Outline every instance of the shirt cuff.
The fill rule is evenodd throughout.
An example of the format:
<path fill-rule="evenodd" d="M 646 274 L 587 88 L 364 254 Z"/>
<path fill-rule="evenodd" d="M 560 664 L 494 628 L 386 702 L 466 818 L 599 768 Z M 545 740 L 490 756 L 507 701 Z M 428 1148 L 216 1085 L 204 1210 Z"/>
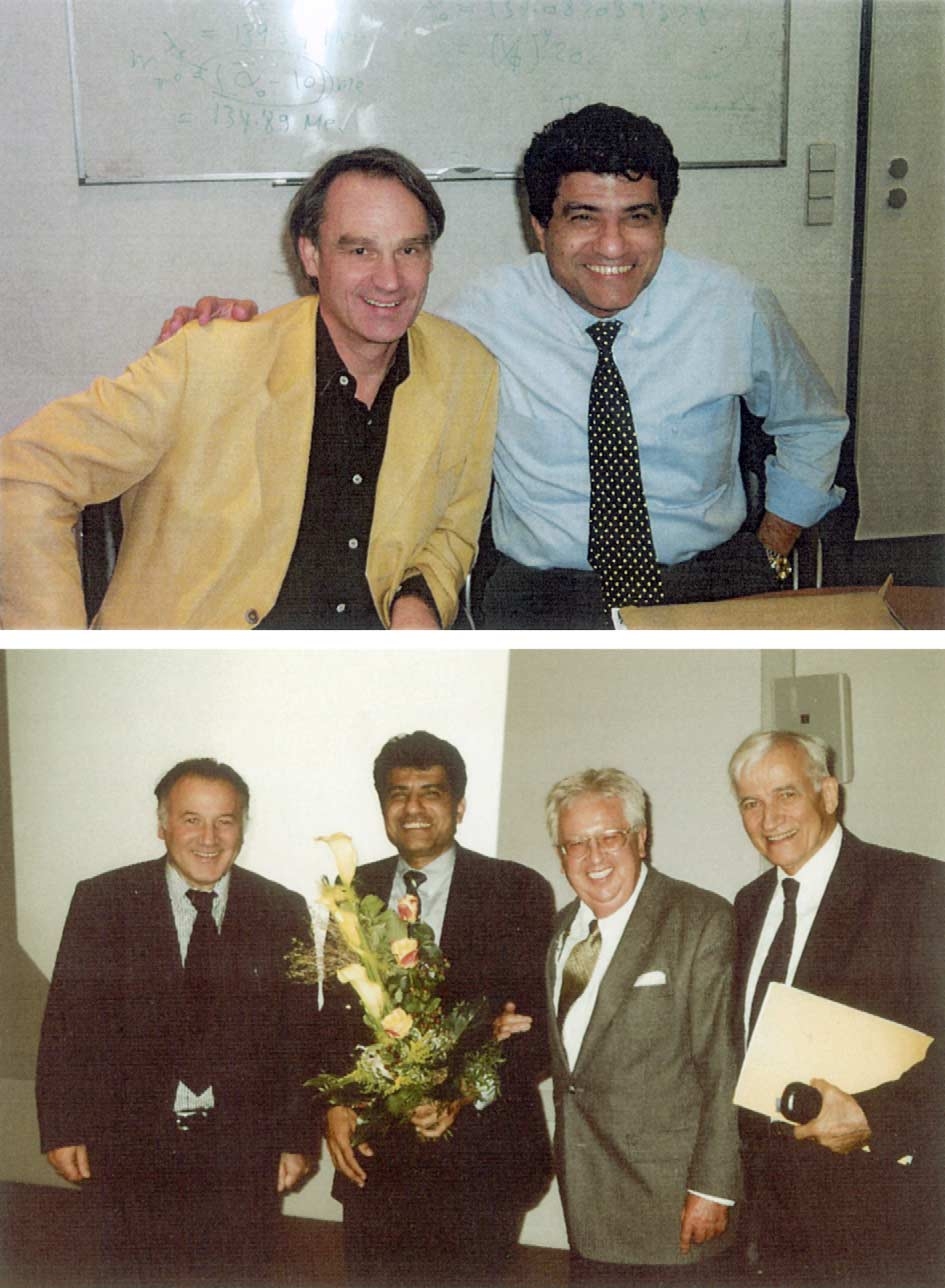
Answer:
<path fill-rule="evenodd" d="M 690 1189 L 687 1192 L 697 1197 L 703 1198 L 707 1200 L 727 1207 L 731 1207 L 735 1205 L 735 1200 L 701 1193 Z"/>
<path fill-rule="evenodd" d="M 833 486 L 825 492 L 793 477 L 771 455 L 766 464 L 765 509 L 781 518 L 804 528 L 809 528 L 840 505 L 845 495 L 844 488 Z"/>

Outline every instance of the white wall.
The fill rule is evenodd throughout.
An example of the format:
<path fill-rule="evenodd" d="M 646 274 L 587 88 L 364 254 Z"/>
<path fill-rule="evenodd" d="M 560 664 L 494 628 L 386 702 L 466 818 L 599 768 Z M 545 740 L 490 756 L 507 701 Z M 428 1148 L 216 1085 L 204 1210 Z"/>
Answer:
<path fill-rule="evenodd" d="M 0 50 L 3 185 L 0 189 L 0 257 L 7 322 L 0 333 L 0 431 L 10 428 L 51 398 L 85 387 L 96 374 L 115 374 L 150 344 L 170 308 L 208 292 L 254 297 L 266 308 L 290 298 L 294 291 L 280 250 L 283 214 L 292 192 L 260 182 L 77 187 L 74 155 L 72 108 L 64 0 L 0 0 L 4 37 Z M 847 305 L 851 235 L 859 0 L 792 0 L 789 159 L 785 169 L 686 171 L 668 235 L 672 245 L 733 262 L 772 285 L 838 392 L 845 384 Z M 430 290 L 433 306 L 480 268 L 525 255 L 514 186 L 510 181 L 445 183 L 440 188 L 449 219 Z M 821 140 L 838 144 L 836 223 L 830 228 L 804 227 L 807 144 Z"/>
<path fill-rule="evenodd" d="M 193 755 L 210 755 L 233 764 L 251 785 L 251 822 L 240 862 L 312 897 L 327 855 L 312 843 L 315 836 L 343 830 L 352 834 L 365 860 L 389 854 L 371 778 L 372 760 L 388 736 L 426 727 L 459 745 L 469 767 L 468 813 L 459 837 L 473 848 L 495 852 L 507 662 L 504 651 L 427 656 L 411 652 L 254 651 L 18 651 L 7 654 L 19 942 L 48 977 L 75 881 L 113 867 L 162 854 L 156 832 L 153 786 L 170 764 Z"/>

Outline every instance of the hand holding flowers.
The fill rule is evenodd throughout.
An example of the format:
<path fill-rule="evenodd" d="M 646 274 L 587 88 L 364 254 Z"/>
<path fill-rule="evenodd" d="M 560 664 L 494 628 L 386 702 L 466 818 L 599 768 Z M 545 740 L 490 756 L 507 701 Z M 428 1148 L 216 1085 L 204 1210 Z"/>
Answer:
<path fill-rule="evenodd" d="M 418 900 L 407 894 L 392 911 L 375 895 L 358 896 L 352 885 L 357 859 L 349 837 L 339 834 L 324 838 L 334 853 L 340 878 L 334 885 L 324 881 L 319 898 L 331 915 L 325 951 L 325 973 L 357 991 L 370 1040 L 357 1046 L 353 1067 L 343 1074 L 321 1074 L 309 1081 L 329 1105 L 329 1147 L 336 1165 L 360 1185 L 365 1177 L 353 1151 L 397 1126 L 409 1122 L 424 1139 L 446 1136 L 462 1106 L 477 1100 L 491 1101 L 499 1094 L 498 1071 L 503 1058 L 492 1033 L 484 1002 L 460 1002 L 444 1009 L 441 994 L 448 964 L 436 944 L 432 930 L 417 918 Z M 311 970 L 301 951 L 290 965 L 296 976 Z"/>

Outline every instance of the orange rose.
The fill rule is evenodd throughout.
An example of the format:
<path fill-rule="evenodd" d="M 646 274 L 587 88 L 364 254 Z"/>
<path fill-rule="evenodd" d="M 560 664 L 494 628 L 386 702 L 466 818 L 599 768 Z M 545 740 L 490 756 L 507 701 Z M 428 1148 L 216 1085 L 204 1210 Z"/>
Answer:
<path fill-rule="evenodd" d="M 405 922 L 411 924 L 417 921 L 420 907 L 419 899 L 416 895 L 407 893 L 398 902 L 396 906 L 396 911 L 399 918 Z"/>
<path fill-rule="evenodd" d="M 411 1030 L 413 1023 L 412 1017 L 399 1006 L 387 1014 L 381 1021 L 382 1028 L 387 1036 L 395 1039 L 404 1037 Z"/>
<path fill-rule="evenodd" d="M 403 968 L 408 968 L 416 965 L 419 955 L 419 946 L 417 940 L 410 938 L 404 938 L 391 942 L 390 947 L 398 965 Z"/>

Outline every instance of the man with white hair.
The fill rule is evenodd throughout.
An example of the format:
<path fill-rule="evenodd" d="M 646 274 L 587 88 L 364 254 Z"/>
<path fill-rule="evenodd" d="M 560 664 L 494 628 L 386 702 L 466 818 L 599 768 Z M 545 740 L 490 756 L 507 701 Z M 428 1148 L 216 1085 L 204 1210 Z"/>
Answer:
<path fill-rule="evenodd" d="M 923 1031 L 934 1039 L 926 1058 L 897 1080 L 854 1094 L 817 1077 L 811 1081 L 823 1097 L 820 1113 L 810 1123 L 793 1127 L 744 1110 L 741 1121 L 750 1230 L 749 1253 L 771 1284 L 923 1285 L 942 1282 L 942 1212 L 945 998 L 945 866 L 925 857 L 863 843 L 839 824 L 840 788 L 829 767 L 829 749 L 818 738 L 773 730 L 750 736 L 735 751 L 728 770 L 745 831 L 772 868 L 740 891 L 735 901 L 738 946 L 736 962 L 737 1015 L 747 1039 L 771 978 Z"/>
<path fill-rule="evenodd" d="M 661 874 L 647 864 L 646 798 L 638 782 L 620 770 L 586 770 L 561 780 L 550 791 L 545 808 L 549 834 L 576 899 L 559 913 L 546 967 L 556 1120 L 555 1157 L 570 1246 L 572 1284 L 715 1284 L 714 1261 L 731 1240 L 730 1210 L 739 1193 L 737 1130 L 732 1098 L 738 1066 L 730 1014 L 733 941 L 731 909 L 720 896 Z"/>

